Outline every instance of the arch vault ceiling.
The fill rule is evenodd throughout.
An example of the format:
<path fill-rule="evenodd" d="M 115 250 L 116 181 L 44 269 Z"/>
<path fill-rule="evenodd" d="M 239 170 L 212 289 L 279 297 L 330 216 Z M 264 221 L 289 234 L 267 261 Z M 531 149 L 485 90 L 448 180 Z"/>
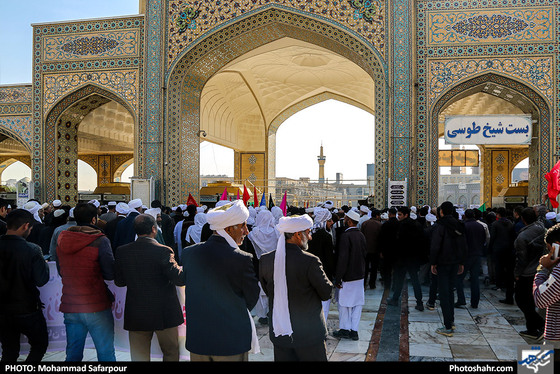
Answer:
<path fill-rule="evenodd" d="M 201 106 L 200 129 L 207 133 L 205 140 L 238 150 L 255 151 L 264 151 L 265 144 L 264 139 L 270 125 L 277 117 L 294 106 L 314 97 L 326 93 L 374 113 L 374 82 L 368 74 L 351 61 L 329 50 L 301 41 L 289 38 L 284 38 L 256 49 L 233 61 L 224 67 L 207 82 L 202 93 Z"/>

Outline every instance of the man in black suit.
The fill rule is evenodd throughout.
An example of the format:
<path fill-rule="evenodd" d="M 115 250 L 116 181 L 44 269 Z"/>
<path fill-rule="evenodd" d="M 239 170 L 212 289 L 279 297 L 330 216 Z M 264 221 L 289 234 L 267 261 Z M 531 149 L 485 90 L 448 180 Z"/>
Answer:
<path fill-rule="evenodd" d="M 214 234 L 206 241 L 184 248 L 181 257 L 185 278 L 185 304 L 187 329 L 186 334 L 186 348 L 190 353 L 190 361 L 248 361 L 248 354 L 257 344 L 254 322 L 249 312 L 257 303 L 260 291 L 251 255 L 239 248 L 248 232 L 246 221 L 250 214 L 242 201 L 238 200 L 210 210 L 207 214 L 207 220 Z"/>
<path fill-rule="evenodd" d="M 155 331 L 162 352 L 164 361 L 179 361 L 178 326 L 184 322 L 182 309 L 177 296 L 176 286 L 184 286 L 184 279 L 182 270 L 175 261 L 173 251 L 170 247 L 159 244 L 155 239 L 158 232 L 158 227 L 154 217 L 146 214 L 141 214 L 134 219 L 134 229 L 139 238 L 135 241 L 122 246 L 116 251 L 115 272 L 115 285 L 122 287 L 127 287 L 124 316 L 124 329 L 129 331 L 130 352 L 132 361 L 150 361 L 150 350 L 152 337 Z"/>
<path fill-rule="evenodd" d="M 307 252 L 308 243 L 311 239 L 311 229 L 313 225 L 313 221 L 307 214 L 302 216 L 281 217 L 277 226 L 280 236 L 276 251 L 270 252 L 261 256 L 259 275 L 263 289 L 270 299 L 271 309 L 269 313 L 270 327 L 270 338 L 274 345 L 274 361 L 327 361 L 326 348 L 327 330 L 321 302 L 329 299 L 333 288 L 332 284 L 323 270 L 321 262 L 318 257 Z"/>

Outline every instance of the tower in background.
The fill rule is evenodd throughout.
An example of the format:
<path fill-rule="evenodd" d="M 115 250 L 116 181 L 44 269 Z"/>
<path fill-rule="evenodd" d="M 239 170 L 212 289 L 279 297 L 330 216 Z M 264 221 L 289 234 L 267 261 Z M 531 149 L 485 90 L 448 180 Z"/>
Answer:
<path fill-rule="evenodd" d="M 316 158 L 318 158 L 319 168 L 319 183 L 323 183 L 325 182 L 324 171 L 324 167 L 326 159 L 326 158 L 323 153 L 323 147 L 321 143 L 320 151 L 320 155 Z"/>

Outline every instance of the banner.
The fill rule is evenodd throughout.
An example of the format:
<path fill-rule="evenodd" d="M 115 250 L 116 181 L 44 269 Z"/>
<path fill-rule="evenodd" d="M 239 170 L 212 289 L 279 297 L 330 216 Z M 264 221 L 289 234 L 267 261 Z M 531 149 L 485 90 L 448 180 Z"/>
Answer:
<path fill-rule="evenodd" d="M 445 129 L 444 134 L 446 144 L 455 144 L 459 145 L 470 144 L 480 145 L 489 144 L 499 145 L 528 144 L 531 142 L 532 132 L 532 123 L 530 115 L 486 115 L 484 116 L 450 116 L 445 118 Z"/>
<path fill-rule="evenodd" d="M 66 332 L 63 313 L 59 310 L 62 293 L 62 281 L 57 271 L 55 262 L 49 262 L 50 279 L 47 284 L 39 288 L 41 301 L 44 303 L 43 313 L 46 320 L 49 338 L 48 351 L 64 351 L 66 348 Z M 128 331 L 124 330 L 124 311 L 126 295 L 126 287 L 116 287 L 113 281 L 106 281 L 109 289 L 113 294 L 115 298 L 112 308 L 114 323 L 115 338 L 114 345 L 116 350 L 125 351 L 129 351 L 129 346 Z M 184 322 L 179 328 L 179 338 L 180 358 L 184 360 L 191 356 L 185 348 L 185 342 L 186 326 Z M 151 347 L 151 357 L 163 357 L 156 335 L 154 334 Z M 183 312 L 183 316 L 185 313 L 184 298 L 184 287 L 177 287 L 177 293 Z M 21 352 L 29 352 L 29 345 L 25 336 L 22 336 Z M 93 342 L 88 334 L 86 341 L 86 348 L 94 348 Z"/>

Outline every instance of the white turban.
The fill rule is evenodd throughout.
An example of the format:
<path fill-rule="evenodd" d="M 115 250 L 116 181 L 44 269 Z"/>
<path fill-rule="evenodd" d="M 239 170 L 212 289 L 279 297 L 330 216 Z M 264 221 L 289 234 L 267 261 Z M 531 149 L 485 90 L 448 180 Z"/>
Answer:
<path fill-rule="evenodd" d="M 369 213 L 370 211 L 370 210 L 367 206 L 363 205 L 361 206 L 360 207 L 360 211 L 364 213 Z"/>
<path fill-rule="evenodd" d="M 128 205 L 129 204 L 127 204 L 123 202 L 119 202 L 116 207 L 116 209 L 117 213 L 125 215 L 128 214 L 128 213 L 130 209 Z"/>
<path fill-rule="evenodd" d="M 210 225 L 210 228 L 215 231 L 220 236 L 224 237 L 233 248 L 238 248 L 238 245 L 224 229 L 228 227 L 240 224 L 246 221 L 249 216 L 249 212 L 242 200 L 237 200 L 213 209 L 211 209 L 207 214 L 207 221 Z"/>
<path fill-rule="evenodd" d="M 295 216 L 281 217 L 276 228 L 280 234 L 279 237 L 274 260 L 274 272 L 273 276 L 274 286 L 273 323 L 275 336 L 279 336 L 286 335 L 291 336 L 293 332 L 290 319 L 290 315 L 288 303 L 288 295 L 285 269 L 286 261 L 285 238 L 284 233 L 294 233 L 304 231 L 313 227 L 313 220 L 306 214 L 302 216 Z"/>
<path fill-rule="evenodd" d="M 432 225 L 434 221 L 435 222 L 437 218 L 434 214 L 430 213 L 426 215 L 426 220 L 431 223 Z"/>
<path fill-rule="evenodd" d="M 161 208 L 157 207 L 159 208 L 152 208 L 148 209 L 143 213 L 150 215 L 155 219 L 157 219 L 157 215 L 160 214 L 161 214 Z"/>
<path fill-rule="evenodd" d="M 114 201 L 110 201 L 109 203 L 108 201 L 108 206 L 115 206 L 118 204 Z"/>
<path fill-rule="evenodd" d="M 142 206 L 142 202 L 141 199 L 132 199 L 128 204 L 129 208 L 132 209 L 136 209 L 141 207 Z"/>
<path fill-rule="evenodd" d="M 319 207 L 314 208 L 314 222 L 313 231 L 316 231 L 320 229 L 325 227 L 326 222 L 332 219 L 332 214 L 328 209 Z"/>
<path fill-rule="evenodd" d="M 546 213 L 545 217 L 550 220 L 555 220 L 556 218 L 556 214 L 553 212 L 550 212 Z"/>
<path fill-rule="evenodd" d="M 100 204 L 100 202 L 98 200 L 94 199 L 92 201 L 91 199 L 88 203 L 92 204 L 97 208 L 99 208 Z"/>
<path fill-rule="evenodd" d="M 332 201 L 328 200 L 323 204 L 324 209 L 325 208 L 328 209 L 332 209 L 334 207 L 334 203 Z"/>
<path fill-rule="evenodd" d="M 346 215 L 347 216 L 351 219 L 356 222 L 359 222 L 360 218 L 359 213 L 358 214 L 355 210 L 351 210 L 347 212 Z"/>
<path fill-rule="evenodd" d="M 61 200 L 57 200 L 59 199 L 55 200 L 52 203 L 53 207 L 60 207 L 62 204 Z"/>
<path fill-rule="evenodd" d="M 58 217 L 62 216 L 65 212 L 65 210 L 63 209 L 58 209 L 54 211 L 53 215 L 58 218 Z"/>
<path fill-rule="evenodd" d="M 74 218 L 74 207 L 72 207 L 69 211 L 69 216 L 70 218 Z"/>
<path fill-rule="evenodd" d="M 37 201 L 29 201 L 24 205 L 23 209 L 24 209 L 30 212 L 34 217 L 36 221 L 41 222 L 42 222 L 41 218 L 39 217 L 38 212 L 42 207 Z"/>

